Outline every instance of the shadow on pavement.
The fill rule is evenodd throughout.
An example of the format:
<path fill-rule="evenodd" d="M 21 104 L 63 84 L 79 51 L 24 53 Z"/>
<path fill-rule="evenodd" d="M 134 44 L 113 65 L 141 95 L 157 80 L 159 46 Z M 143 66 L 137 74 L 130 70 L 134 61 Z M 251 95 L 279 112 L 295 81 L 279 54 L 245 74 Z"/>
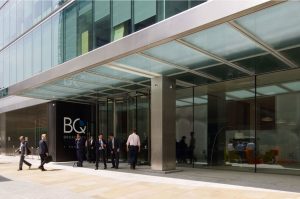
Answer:
<path fill-rule="evenodd" d="M 13 181 L 9 179 L 2 176 L 0 176 L 0 182 L 2 182 Z"/>

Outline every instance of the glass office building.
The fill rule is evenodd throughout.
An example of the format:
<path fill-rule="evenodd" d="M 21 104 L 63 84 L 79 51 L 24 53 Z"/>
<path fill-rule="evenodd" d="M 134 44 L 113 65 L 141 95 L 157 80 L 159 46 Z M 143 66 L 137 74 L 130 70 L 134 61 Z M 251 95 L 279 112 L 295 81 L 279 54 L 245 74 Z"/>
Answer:
<path fill-rule="evenodd" d="M 299 54 L 300 40 L 299 15 L 300 1 L 282 1 L 259 0 L 254 2 L 250 0 L 240 1 L 156 0 L 9 0 L 1 0 L 0 8 L 0 151 L 9 155 L 17 145 L 17 138 L 21 135 L 28 137 L 32 147 L 36 148 L 38 139 L 43 131 L 49 134 L 49 145 L 56 161 L 71 160 L 74 149 L 73 140 L 76 133 L 80 132 L 87 136 L 96 136 L 100 131 L 107 135 L 112 132 L 122 141 L 121 159 L 126 161 L 127 157 L 125 142 L 131 130 L 136 128 L 141 138 L 142 146 L 138 161 L 142 164 L 149 164 L 154 170 L 171 170 L 179 166 L 214 168 L 263 172 L 300 174 L 300 63 Z M 195 132 L 192 140 L 190 132 Z"/>

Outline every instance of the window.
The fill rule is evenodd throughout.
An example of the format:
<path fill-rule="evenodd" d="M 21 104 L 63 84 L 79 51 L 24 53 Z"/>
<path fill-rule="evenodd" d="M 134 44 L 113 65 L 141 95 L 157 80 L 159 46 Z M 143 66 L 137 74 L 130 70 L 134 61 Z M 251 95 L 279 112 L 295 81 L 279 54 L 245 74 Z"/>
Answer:
<path fill-rule="evenodd" d="M 24 59 L 24 79 L 25 79 L 29 78 L 32 74 L 32 36 L 33 35 L 29 34 L 24 38 L 23 61 Z"/>
<path fill-rule="evenodd" d="M 65 50 L 65 59 L 63 60 L 67 61 L 77 56 L 77 7 L 73 5 L 64 11 L 65 21 L 65 32 L 64 38 L 65 46 L 64 44 Z"/>
<path fill-rule="evenodd" d="M 47 21 L 42 25 L 42 50 L 42 71 L 44 71 L 50 69 L 52 65 L 52 35 L 51 37 L 52 30 L 51 23 L 51 19 Z"/>
<path fill-rule="evenodd" d="M 33 74 L 37 74 L 37 73 L 41 72 L 41 60 L 42 56 L 41 49 L 41 25 L 32 32 L 33 38 L 32 52 L 33 64 Z"/>
<path fill-rule="evenodd" d="M 17 67 L 17 82 L 19 82 L 23 80 L 24 78 L 24 70 L 23 65 L 24 65 L 23 48 L 23 39 L 21 39 L 17 41 L 17 61 L 16 59 Z"/>

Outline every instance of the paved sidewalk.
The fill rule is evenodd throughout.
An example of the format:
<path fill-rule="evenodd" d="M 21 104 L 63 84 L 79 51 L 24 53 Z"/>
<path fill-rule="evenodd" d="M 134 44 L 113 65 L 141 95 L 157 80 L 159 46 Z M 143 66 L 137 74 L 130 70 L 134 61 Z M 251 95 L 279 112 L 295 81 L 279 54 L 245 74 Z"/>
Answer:
<path fill-rule="evenodd" d="M 70 163 L 51 163 L 45 166 L 49 170 L 45 172 L 36 169 L 40 161 L 29 159 L 33 164 L 32 170 L 28 170 L 26 164 L 21 172 L 17 172 L 18 157 L 14 157 L 0 156 L 0 198 L 18 198 L 22 199 L 49 198 L 71 199 L 84 198 L 133 198 L 154 199 L 161 198 L 165 199 L 170 198 L 186 198 L 190 199 L 195 198 L 236 198 L 241 199 L 256 198 L 270 198 L 275 199 L 292 198 L 296 198 L 300 199 L 300 191 L 299 187 L 300 181 L 300 176 L 291 176 L 264 174 L 252 174 L 241 172 L 219 171 L 204 169 L 193 170 L 189 169 L 176 173 L 171 174 L 151 173 L 144 167 L 137 168 L 136 173 L 131 173 L 126 164 L 122 165 L 120 170 L 116 171 L 112 169 L 96 171 L 90 168 L 73 168 Z M 179 179 L 185 177 L 188 179 Z M 91 167 L 93 165 L 86 165 Z"/>

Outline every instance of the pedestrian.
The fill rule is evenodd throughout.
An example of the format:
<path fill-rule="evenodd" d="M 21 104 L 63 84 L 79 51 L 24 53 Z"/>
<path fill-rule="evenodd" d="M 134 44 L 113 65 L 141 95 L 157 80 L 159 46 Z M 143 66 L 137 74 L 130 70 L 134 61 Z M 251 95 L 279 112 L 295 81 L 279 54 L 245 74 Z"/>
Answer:
<path fill-rule="evenodd" d="M 109 136 L 109 140 L 110 139 L 108 144 L 109 148 L 108 146 L 111 155 L 112 167 L 113 168 L 118 169 L 119 165 L 119 156 L 120 148 L 120 144 L 118 139 L 114 137 L 115 136 L 111 133 Z"/>
<path fill-rule="evenodd" d="M 190 164 L 193 164 L 195 159 L 194 154 L 194 152 L 196 141 L 194 136 L 194 132 L 190 132 L 190 139 L 189 150 L 189 154 Z"/>
<path fill-rule="evenodd" d="M 98 139 L 95 144 L 96 150 L 96 161 L 95 170 L 99 170 L 98 169 L 100 158 L 103 160 L 104 165 L 104 169 L 107 169 L 106 158 L 106 151 L 107 145 L 106 147 L 106 142 L 103 137 L 103 133 L 100 133 L 98 137 Z"/>
<path fill-rule="evenodd" d="M 85 147 L 85 143 L 84 140 L 78 132 L 75 142 L 76 146 L 76 150 L 77 162 L 78 160 L 77 165 L 78 167 L 82 167 L 83 165 L 83 159 Z"/>
<path fill-rule="evenodd" d="M 25 156 L 29 155 L 30 153 L 30 151 L 28 147 L 28 142 L 26 142 L 24 136 L 20 136 L 19 141 L 20 139 L 20 145 L 19 149 L 18 149 L 15 151 L 20 153 L 19 169 L 17 170 L 20 171 L 22 170 L 23 163 L 25 163 L 29 168 L 30 169 L 32 164 L 28 162 L 25 160 Z"/>
<path fill-rule="evenodd" d="M 140 139 L 138 135 L 136 133 L 136 129 L 133 129 L 131 134 L 129 136 L 126 143 L 127 147 L 127 151 L 129 152 L 129 157 L 130 169 L 135 169 L 137 162 L 137 156 L 139 151 L 140 153 Z"/>
<path fill-rule="evenodd" d="M 43 171 L 47 171 L 46 170 L 44 167 L 45 162 L 46 164 L 46 159 L 49 154 L 48 153 L 48 147 L 46 142 L 47 138 L 46 139 L 46 134 L 42 134 L 41 136 L 41 140 L 39 142 L 39 154 L 41 159 L 41 163 L 39 167 L 37 167 Z"/>

